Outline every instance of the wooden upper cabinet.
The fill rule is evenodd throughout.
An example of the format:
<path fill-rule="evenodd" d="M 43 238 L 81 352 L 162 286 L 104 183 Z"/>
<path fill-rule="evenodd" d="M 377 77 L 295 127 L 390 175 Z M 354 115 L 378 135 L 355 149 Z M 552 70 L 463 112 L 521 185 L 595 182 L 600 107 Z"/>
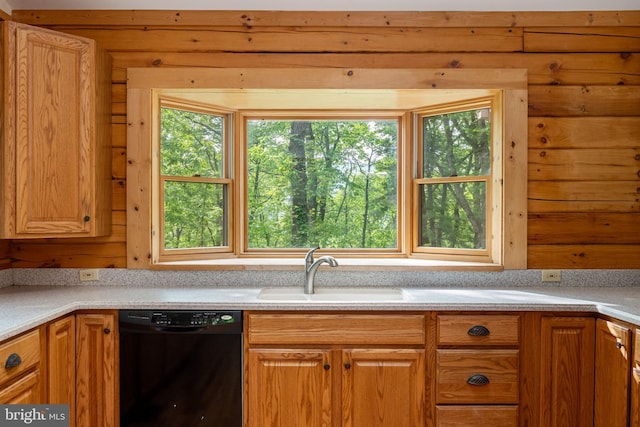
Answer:
<path fill-rule="evenodd" d="M 110 58 L 93 40 L 8 21 L 3 27 L 4 59 L 4 105 L 2 159 L 3 186 L 1 190 L 4 202 L 0 215 L 2 222 L 0 238 L 83 237 L 109 235 L 111 222 L 111 192 L 110 79 L 111 67 Z"/>

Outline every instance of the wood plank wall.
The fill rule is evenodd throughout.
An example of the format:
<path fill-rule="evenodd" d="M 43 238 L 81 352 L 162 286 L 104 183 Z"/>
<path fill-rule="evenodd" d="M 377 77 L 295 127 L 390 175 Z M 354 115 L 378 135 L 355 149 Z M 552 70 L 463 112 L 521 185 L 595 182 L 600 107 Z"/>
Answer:
<path fill-rule="evenodd" d="M 528 268 L 640 268 L 640 11 L 524 13 L 287 12 L 107 11 L 14 11 L 13 20 L 93 38 L 113 55 L 113 235 L 107 238 L 40 241 L 11 241 L 9 251 L 14 267 L 126 267 L 125 216 L 126 165 L 126 67 L 324 67 L 527 68 L 529 73 Z M 0 260 L 7 244 L 0 242 Z"/>

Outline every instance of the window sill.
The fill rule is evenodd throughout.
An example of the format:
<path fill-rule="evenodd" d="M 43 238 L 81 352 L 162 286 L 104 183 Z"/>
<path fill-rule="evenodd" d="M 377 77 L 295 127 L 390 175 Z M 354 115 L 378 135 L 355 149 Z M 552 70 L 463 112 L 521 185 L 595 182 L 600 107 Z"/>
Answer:
<path fill-rule="evenodd" d="M 469 271 L 504 271 L 504 266 L 496 264 L 473 262 L 461 262 L 451 261 L 397 258 L 343 258 L 337 257 L 340 269 L 344 271 Z M 156 263 L 151 266 L 151 270 L 277 270 L 301 270 L 305 264 L 302 256 L 298 258 L 236 258 L 209 260 L 196 260 Z"/>

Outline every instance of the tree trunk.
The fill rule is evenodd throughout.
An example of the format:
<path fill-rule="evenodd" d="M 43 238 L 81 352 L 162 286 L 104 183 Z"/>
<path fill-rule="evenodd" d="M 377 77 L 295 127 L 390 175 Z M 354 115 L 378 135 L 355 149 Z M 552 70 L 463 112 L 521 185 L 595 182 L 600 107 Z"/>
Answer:
<path fill-rule="evenodd" d="M 307 139 L 312 139 L 313 136 L 310 122 L 302 121 L 293 121 L 291 124 L 291 132 L 289 142 L 289 150 L 292 160 L 292 171 L 290 177 L 292 200 L 292 218 L 291 241 L 293 247 L 301 247 L 308 246 L 308 230 L 307 193 L 307 164 L 305 152 L 305 143 Z"/>

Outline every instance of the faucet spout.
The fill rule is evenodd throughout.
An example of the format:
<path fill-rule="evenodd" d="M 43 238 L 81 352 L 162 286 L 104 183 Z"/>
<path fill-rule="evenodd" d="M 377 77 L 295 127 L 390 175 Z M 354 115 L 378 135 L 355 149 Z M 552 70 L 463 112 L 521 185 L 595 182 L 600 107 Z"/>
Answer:
<path fill-rule="evenodd" d="M 337 267 L 338 263 L 336 259 L 328 255 L 319 257 L 317 260 L 314 260 L 313 254 L 319 247 L 312 249 L 306 254 L 305 259 L 305 277 L 304 294 L 314 294 L 315 276 L 317 271 L 321 264 L 325 263 L 332 267 Z"/>

